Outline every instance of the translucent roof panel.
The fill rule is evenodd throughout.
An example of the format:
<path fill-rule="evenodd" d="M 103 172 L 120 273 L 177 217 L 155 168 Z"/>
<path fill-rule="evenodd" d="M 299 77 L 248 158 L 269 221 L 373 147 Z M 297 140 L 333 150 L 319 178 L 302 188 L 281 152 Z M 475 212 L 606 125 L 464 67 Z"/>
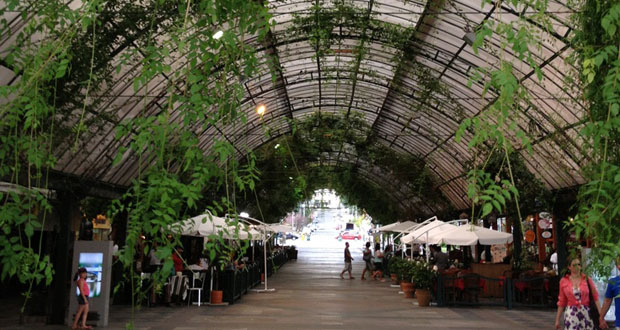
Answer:
<path fill-rule="evenodd" d="M 454 0 L 439 2 L 390 0 L 269 0 L 266 5 L 273 16 L 270 34 L 264 40 L 255 35 L 246 35 L 244 41 L 257 49 L 259 71 L 252 77 L 225 76 L 228 81 L 242 81 L 245 94 L 239 108 L 248 122 L 234 124 L 199 122 L 183 126 L 183 104 L 175 103 L 169 120 L 198 135 L 201 148 L 208 153 L 216 138 L 225 139 L 236 145 L 239 157 L 292 130 L 289 119 L 303 119 L 317 112 L 344 114 L 361 113 L 370 128 L 362 133 L 369 141 L 424 160 L 437 186 L 455 208 L 469 208 L 463 166 L 473 159 L 467 147 L 472 135 L 467 132 L 461 141 L 456 141 L 455 132 L 463 119 L 478 116 L 497 98 L 492 89 L 482 98 L 483 81 L 473 82 L 470 87 L 467 82 L 477 67 L 497 68 L 501 60 L 510 61 L 521 84 L 527 88 L 530 96 L 514 119 L 519 127 L 528 134 L 533 144 L 533 154 L 520 150 L 527 166 L 548 188 L 557 189 L 583 183 L 580 168 L 587 162 L 580 150 L 584 140 L 580 133 L 585 112 L 578 87 L 567 85 L 565 76 L 577 70 L 565 61 L 573 52 L 567 39 L 572 27 L 569 18 L 572 9 L 563 1 L 549 1 L 547 13 L 552 29 L 543 32 L 526 17 L 535 13 L 530 7 L 515 7 L 509 2 L 490 4 L 482 0 Z M 180 96 L 186 86 L 174 80 L 170 74 L 156 74 L 147 82 L 134 89 L 134 80 L 141 72 L 144 40 L 128 42 L 131 36 L 121 36 L 108 46 L 114 55 L 111 65 L 119 68 L 111 80 L 91 96 L 97 106 L 84 117 L 98 124 L 89 127 L 80 140 L 77 153 L 70 144 L 57 147 L 56 155 L 59 160 L 56 170 L 75 176 L 126 187 L 148 164 L 138 164 L 139 155 L 127 150 L 118 165 L 111 166 L 116 151 L 128 145 L 130 137 L 119 141 L 114 138 L 116 127 L 126 119 L 150 117 L 162 112 L 171 94 Z M 494 34 L 476 54 L 464 39 L 465 34 L 487 20 L 491 22 L 515 22 L 523 15 L 529 30 L 539 33 L 544 43 L 534 51 L 533 59 L 540 67 L 542 79 L 509 49 L 498 52 L 502 38 Z M 385 187 L 404 209 L 426 212 L 440 211 L 441 206 L 428 205 L 411 193 L 405 185 L 393 185 L 394 179 L 370 159 L 359 158 L 351 144 L 345 144 L 338 153 L 328 152 L 324 155 L 327 165 L 353 164 L 368 180 Z M 12 33 L 0 36 L 0 55 L 9 54 L 17 34 L 24 29 L 34 14 L 7 11 L 2 15 Z M 317 14 L 332 23 L 325 49 L 318 49 L 316 41 L 303 31 L 315 27 Z M 200 55 L 192 53 L 181 54 L 176 50 L 162 62 L 176 72 Z M 22 76 L 3 61 L 0 65 L 0 85 L 10 85 L 20 80 Z M 164 20 L 151 41 L 156 45 L 171 40 L 170 23 Z M 77 108 L 62 121 L 77 123 L 81 111 Z M 262 118 L 254 112 L 258 104 L 265 104 L 268 110 Z M 81 1 L 69 1 L 69 8 L 80 8 Z M 218 71 L 214 70 L 207 88 L 215 83 Z M 45 39 L 44 35 L 34 35 L 33 44 Z M 192 27 L 190 33 L 200 35 L 206 32 Z M 271 131 L 269 137 L 264 134 L 265 127 Z"/>

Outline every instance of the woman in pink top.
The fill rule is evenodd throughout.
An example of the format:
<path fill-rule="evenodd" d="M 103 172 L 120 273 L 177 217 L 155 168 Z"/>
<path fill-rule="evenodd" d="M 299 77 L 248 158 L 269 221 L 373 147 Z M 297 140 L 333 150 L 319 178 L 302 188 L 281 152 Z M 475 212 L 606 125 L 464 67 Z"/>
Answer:
<path fill-rule="evenodd" d="M 595 301 L 597 309 L 600 311 L 600 304 L 598 300 L 598 293 L 591 279 L 586 277 L 581 271 L 581 262 L 579 258 L 573 258 L 569 261 L 568 272 L 561 280 L 559 286 L 558 306 L 555 323 L 555 329 L 561 329 L 560 319 L 564 312 L 564 329 L 594 329 L 594 325 L 589 314 L 589 295 L 590 297 L 589 287 L 592 288 L 592 296 Z"/>
<path fill-rule="evenodd" d="M 72 327 L 72 329 L 88 329 L 92 329 L 92 327 L 86 325 L 86 321 L 89 309 L 89 287 L 86 281 L 87 274 L 87 270 L 83 267 L 78 269 L 78 271 L 75 277 L 76 283 L 80 293 L 77 297 L 78 303 L 78 307 Z M 81 326 L 78 328 L 78 322 L 81 316 L 82 318 Z"/>

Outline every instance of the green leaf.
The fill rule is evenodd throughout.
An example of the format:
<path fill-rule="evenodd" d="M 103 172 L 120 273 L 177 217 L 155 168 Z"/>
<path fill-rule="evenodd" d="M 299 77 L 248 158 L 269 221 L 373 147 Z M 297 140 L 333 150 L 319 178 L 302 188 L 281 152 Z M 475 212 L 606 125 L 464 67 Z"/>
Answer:
<path fill-rule="evenodd" d="M 482 208 L 482 213 L 480 217 L 483 218 L 489 214 L 490 214 L 493 208 L 493 205 L 490 203 L 485 203 Z"/>

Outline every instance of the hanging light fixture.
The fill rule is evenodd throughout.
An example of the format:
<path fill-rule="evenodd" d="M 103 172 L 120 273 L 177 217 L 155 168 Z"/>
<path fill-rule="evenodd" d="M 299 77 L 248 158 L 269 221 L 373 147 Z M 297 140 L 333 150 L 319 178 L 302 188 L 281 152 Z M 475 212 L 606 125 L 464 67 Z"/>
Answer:
<path fill-rule="evenodd" d="M 466 43 L 467 45 L 472 46 L 476 39 L 476 34 L 473 30 L 468 24 L 464 29 L 465 34 L 464 35 L 462 38 Z"/>
<path fill-rule="evenodd" d="M 258 106 L 257 104 L 256 110 L 257 114 L 262 117 L 264 114 L 266 110 L 266 106 L 263 104 L 259 104 Z"/>

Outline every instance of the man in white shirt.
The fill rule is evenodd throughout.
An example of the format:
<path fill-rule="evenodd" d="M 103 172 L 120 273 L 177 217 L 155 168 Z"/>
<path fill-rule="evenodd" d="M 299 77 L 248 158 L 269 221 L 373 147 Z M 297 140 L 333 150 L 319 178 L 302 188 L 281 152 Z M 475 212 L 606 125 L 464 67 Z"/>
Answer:
<path fill-rule="evenodd" d="M 555 250 L 552 255 L 550 257 L 550 262 L 552 265 L 553 270 L 558 274 L 558 267 L 557 263 L 558 263 L 557 257 L 557 253 Z"/>

